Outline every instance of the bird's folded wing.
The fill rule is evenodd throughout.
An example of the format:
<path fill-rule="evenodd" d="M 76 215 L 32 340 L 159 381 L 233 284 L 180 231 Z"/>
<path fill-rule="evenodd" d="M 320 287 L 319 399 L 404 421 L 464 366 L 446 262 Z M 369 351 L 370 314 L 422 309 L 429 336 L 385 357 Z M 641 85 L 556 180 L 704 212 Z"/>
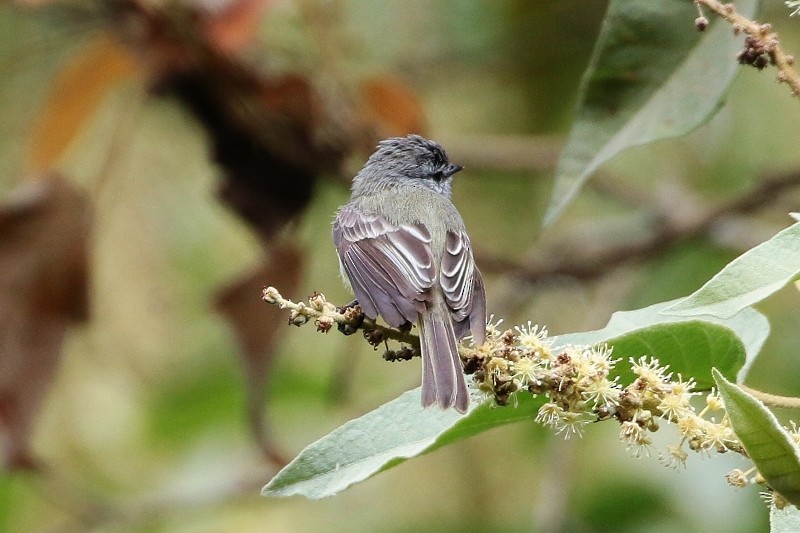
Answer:
<path fill-rule="evenodd" d="M 464 336 L 470 329 L 476 342 L 481 345 L 485 337 L 486 315 L 484 284 L 480 273 L 474 261 L 469 238 L 464 231 L 451 231 L 447 232 L 445 249 L 441 262 L 440 283 L 447 303 L 456 324 L 456 332 L 459 337 Z"/>
<path fill-rule="evenodd" d="M 407 322 L 416 322 L 419 314 L 425 310 L 425 303 L 432 299 L 431 289 L 437 276 L 431 251 L 431 236 L 426 227 L 420 224 L 394 224 L 377 215 L 362 212 L 352 206 L 346 206 L 338 214 L 333 226 L 333 237 L 343 269 L 350 281 L 356 297 L 366 315 L 375 319 L 379 313 L 390 326 L 398 327 Z"/>

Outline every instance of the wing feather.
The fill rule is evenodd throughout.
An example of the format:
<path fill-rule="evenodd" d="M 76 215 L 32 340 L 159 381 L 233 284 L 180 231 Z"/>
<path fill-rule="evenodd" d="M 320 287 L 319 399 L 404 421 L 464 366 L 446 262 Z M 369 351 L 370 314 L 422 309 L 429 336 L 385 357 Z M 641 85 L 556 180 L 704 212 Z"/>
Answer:
<path fill-rule="evenodd" d="M 407 322 L 416 322 L 420 314 L 431 299 L 431 289 L 437 277 L 430 245 L 432 239 L 426 227 L 420 224 L 394 224 L 379 216 L 362 212 L 352 205 L 348 205 L 339 212 L 333 226 L 333 237 L 343 269 L 364 312 L 373 319 L 380 314 L 389 325 L 398 327 Z"/>
<path fill-rule="evenodd" d="M 486 316 L 485 299 L 485 291 L 481 275 L 475 264 L 468 235 L 463 231 L 448 231 L 445 244 L 445 252 L 441 261 L 440 283 L 448 306 L 455 322 L 455 331 L 460 338 L 470 330 L 477 343 L 482 343 L 485 337 Z"/>

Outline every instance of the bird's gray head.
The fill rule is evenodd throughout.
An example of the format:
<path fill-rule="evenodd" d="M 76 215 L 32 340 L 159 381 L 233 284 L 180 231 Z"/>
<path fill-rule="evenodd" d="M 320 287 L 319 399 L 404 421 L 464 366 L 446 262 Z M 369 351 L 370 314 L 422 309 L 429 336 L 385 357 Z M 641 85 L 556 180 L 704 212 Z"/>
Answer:
<path fill-rule="evenodd" d="M 398 185 L 411 185 L 428 188 L 449 198 L 451 194 L 452 176 L 463 168 L 459 165 L 450 163 L 444 149 L 437 143 L 414 134 L 404 137 L 394 137 L 379 142 L 377 149 L 370 157 L 364 167 L 354 179 L 352 191 L 356 194 L 369 192 Z"/>

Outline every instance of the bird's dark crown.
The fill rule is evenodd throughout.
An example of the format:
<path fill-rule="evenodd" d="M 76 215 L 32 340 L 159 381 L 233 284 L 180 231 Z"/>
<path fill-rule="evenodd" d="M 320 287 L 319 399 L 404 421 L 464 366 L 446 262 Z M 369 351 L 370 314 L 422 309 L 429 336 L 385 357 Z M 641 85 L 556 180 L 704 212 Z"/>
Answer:
<path fill-rule="evenodd" d="M 375 153 L 371 156 L 370 161 L 379 161 L 385 165 L 389 165 L 409 177 L 439 181 L 450 177 L 462 168 L 458 165 L 450 164 L 447 154 L 443 147 L 437 143 L 415 134 L 411 134 L 406 137 L 396 137 L 387 139 L 380 142 Z"/>
<path fill-rule="evenodd" d="M 452 185 L 452 176 L 463 168 L 459 165 L 450 163 L 445 151 L 438 143 L 426 139 L 418 135 L 413 134 L 406 137 L 390 138 L 380 142 L 375 151 L 353 181 L 353 195 L 371 194 L 389 188 L 406 186 L 423 187 L 450 198 Z"/>

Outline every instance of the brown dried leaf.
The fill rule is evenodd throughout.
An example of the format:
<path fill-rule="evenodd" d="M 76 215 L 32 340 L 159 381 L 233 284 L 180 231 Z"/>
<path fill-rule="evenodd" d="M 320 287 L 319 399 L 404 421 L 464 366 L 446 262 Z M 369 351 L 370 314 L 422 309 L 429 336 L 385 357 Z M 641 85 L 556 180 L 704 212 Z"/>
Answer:
<path fill-rule="evenodd" d="M 223 177 L 219 187 L 219 197 L 254 228 L 264 240 L 269 240 L 287 223 L 301 213 L 309 202 L 317 176 L 322 172 L 338 169 L 344 152 L 340 148 L 326 143 L 319 132 L 324 121 L 317 98 L 308 81 L 301 76 L 291 75 L 267 79 L 259 77 L 224 58 L 218 56 L 215 61 L 190 72 L 180 72 L 162 82 L 161 90 L 177 97 L 201 122 L 209 135 L 214 160 L 220 165 Z"/>
<path fill-rule="evenodd" d="M 262 13 L 271 0 L 233 0 L 215 13 L 208 13 L 205 19 L 205 29 L 209 42 L 222 53 L 231 54 L 241 51 L 249 46 L 253 41 Z"/>
<path fill-rule="evenodd" d="M 35 418 L 57 370 L 63 341 L 67 327 L 88 319 L 88 242 L 90 227 L 90 205 L 86 196 L 57 174 L 49 174 L 26 183 L 13 193 L 0 208 L 0 295 L 0 434 L 5 466 L 9 468 L 31 467 L 34 463 L 29 450 L 29 441 Z"/>
<path fill-rule="evenodd" d="M 214 307 L 232 326 L 240 347 L 247 388 L 248 413 L 251 430 L 266 457 L 276 463 L 281 464 L 285 462 L 271 444 L 265 420 L 264 390 L 268 382 L 273 363 L 274 350 L 281 333 L 285 330 L 285 315 L 278 307 L 265 305 L 261 299 L 262 290 L 265 285 L 273 285 L 290 294 L 297 289 L 304 264 L 304 256 L 300 249 L 286 239 L 271 245 L 268 254 L 263 263 L 250 272 L 218 291 L 214 299 Z"/>
<path fill-rule="evenodd" d="M 184 101 L 193 105 L 198 116 L 203 117 L 214 144 L 214 156 L 223 168 L 224 177 L 219 186 L 218 196 L 252 226 L 267 241 L 274 233 L 302 212 L 312 196 L 314 184 L 319 173 L 336 167 L 339 155 L 330 153 L 315 144 L 313 140 L 316 123 L 320 121 L 319 105 L 307 79 L 296 75 L 287 75 L 274 79 L 259 79 L 254 94 L 247 95 L 260 115 L 254 130 L 247 122 L 251 117 L 239 121 L 234 109 L 226 115 L 218 114 L 229 106 L 228 97 L 233 101 L 242 95 L 221 95 L 221 100 L 200 102 L 194 98 L 198 95 L 196 84 L 193 89 L 194 94 L 183 93 Z M 215 114 L 208 114 L 211 105 L 218 106 Z M 241 88 L 247 87 L 248 81 L 243 80 Z"/>
<path fill-rule="evenodd" d="M 135 73 L 136 65 L 134 59 L 128 51 L 106 36 L 101 36 L 92 41 L 66 64 L 55 78 L 30 135 L 29 154 L 29 167 L 37 171 L 55 167 L 58 160 L 97 109 L 108 92 L 119 82 L 130 77 Z"/>
<path fill-rule="evenodd" d="M 221 199 L 255 229 L 266 242 L 301 213 L 311 198 L 316 179 L 323 172 L 337 172 L 352 145 L 352 115 L 345 104 L 330 105 L 306 75 L 268 74 L 228 53 L 225 45 L 207 31 L 203 22 L 208 16 L 208 10 L 195 4 L 171 3 L 167 6 L 133 0 L 121 0 L 112 4 L 116 20 L 122 21 L 118 29 L 148 69 L 148 76 L 156 93 L 174 97 L 192 113 L 207 132 L 213 158 L 220 166 L 222 177 L 219 189 Z M 252 24 L 264 0 L 232 0 L 232 26 Z"/>
<path fill-rule="evenodd" d="M 411 133 L 423 133 L 427 127 L 423 108 L 413 91 L 398 79 L 390 76 L 378 76 L 361 81 L 361 92 L 363 96 L 368 120 L 375 124 L 379 137 L 401 136 Z"/>

